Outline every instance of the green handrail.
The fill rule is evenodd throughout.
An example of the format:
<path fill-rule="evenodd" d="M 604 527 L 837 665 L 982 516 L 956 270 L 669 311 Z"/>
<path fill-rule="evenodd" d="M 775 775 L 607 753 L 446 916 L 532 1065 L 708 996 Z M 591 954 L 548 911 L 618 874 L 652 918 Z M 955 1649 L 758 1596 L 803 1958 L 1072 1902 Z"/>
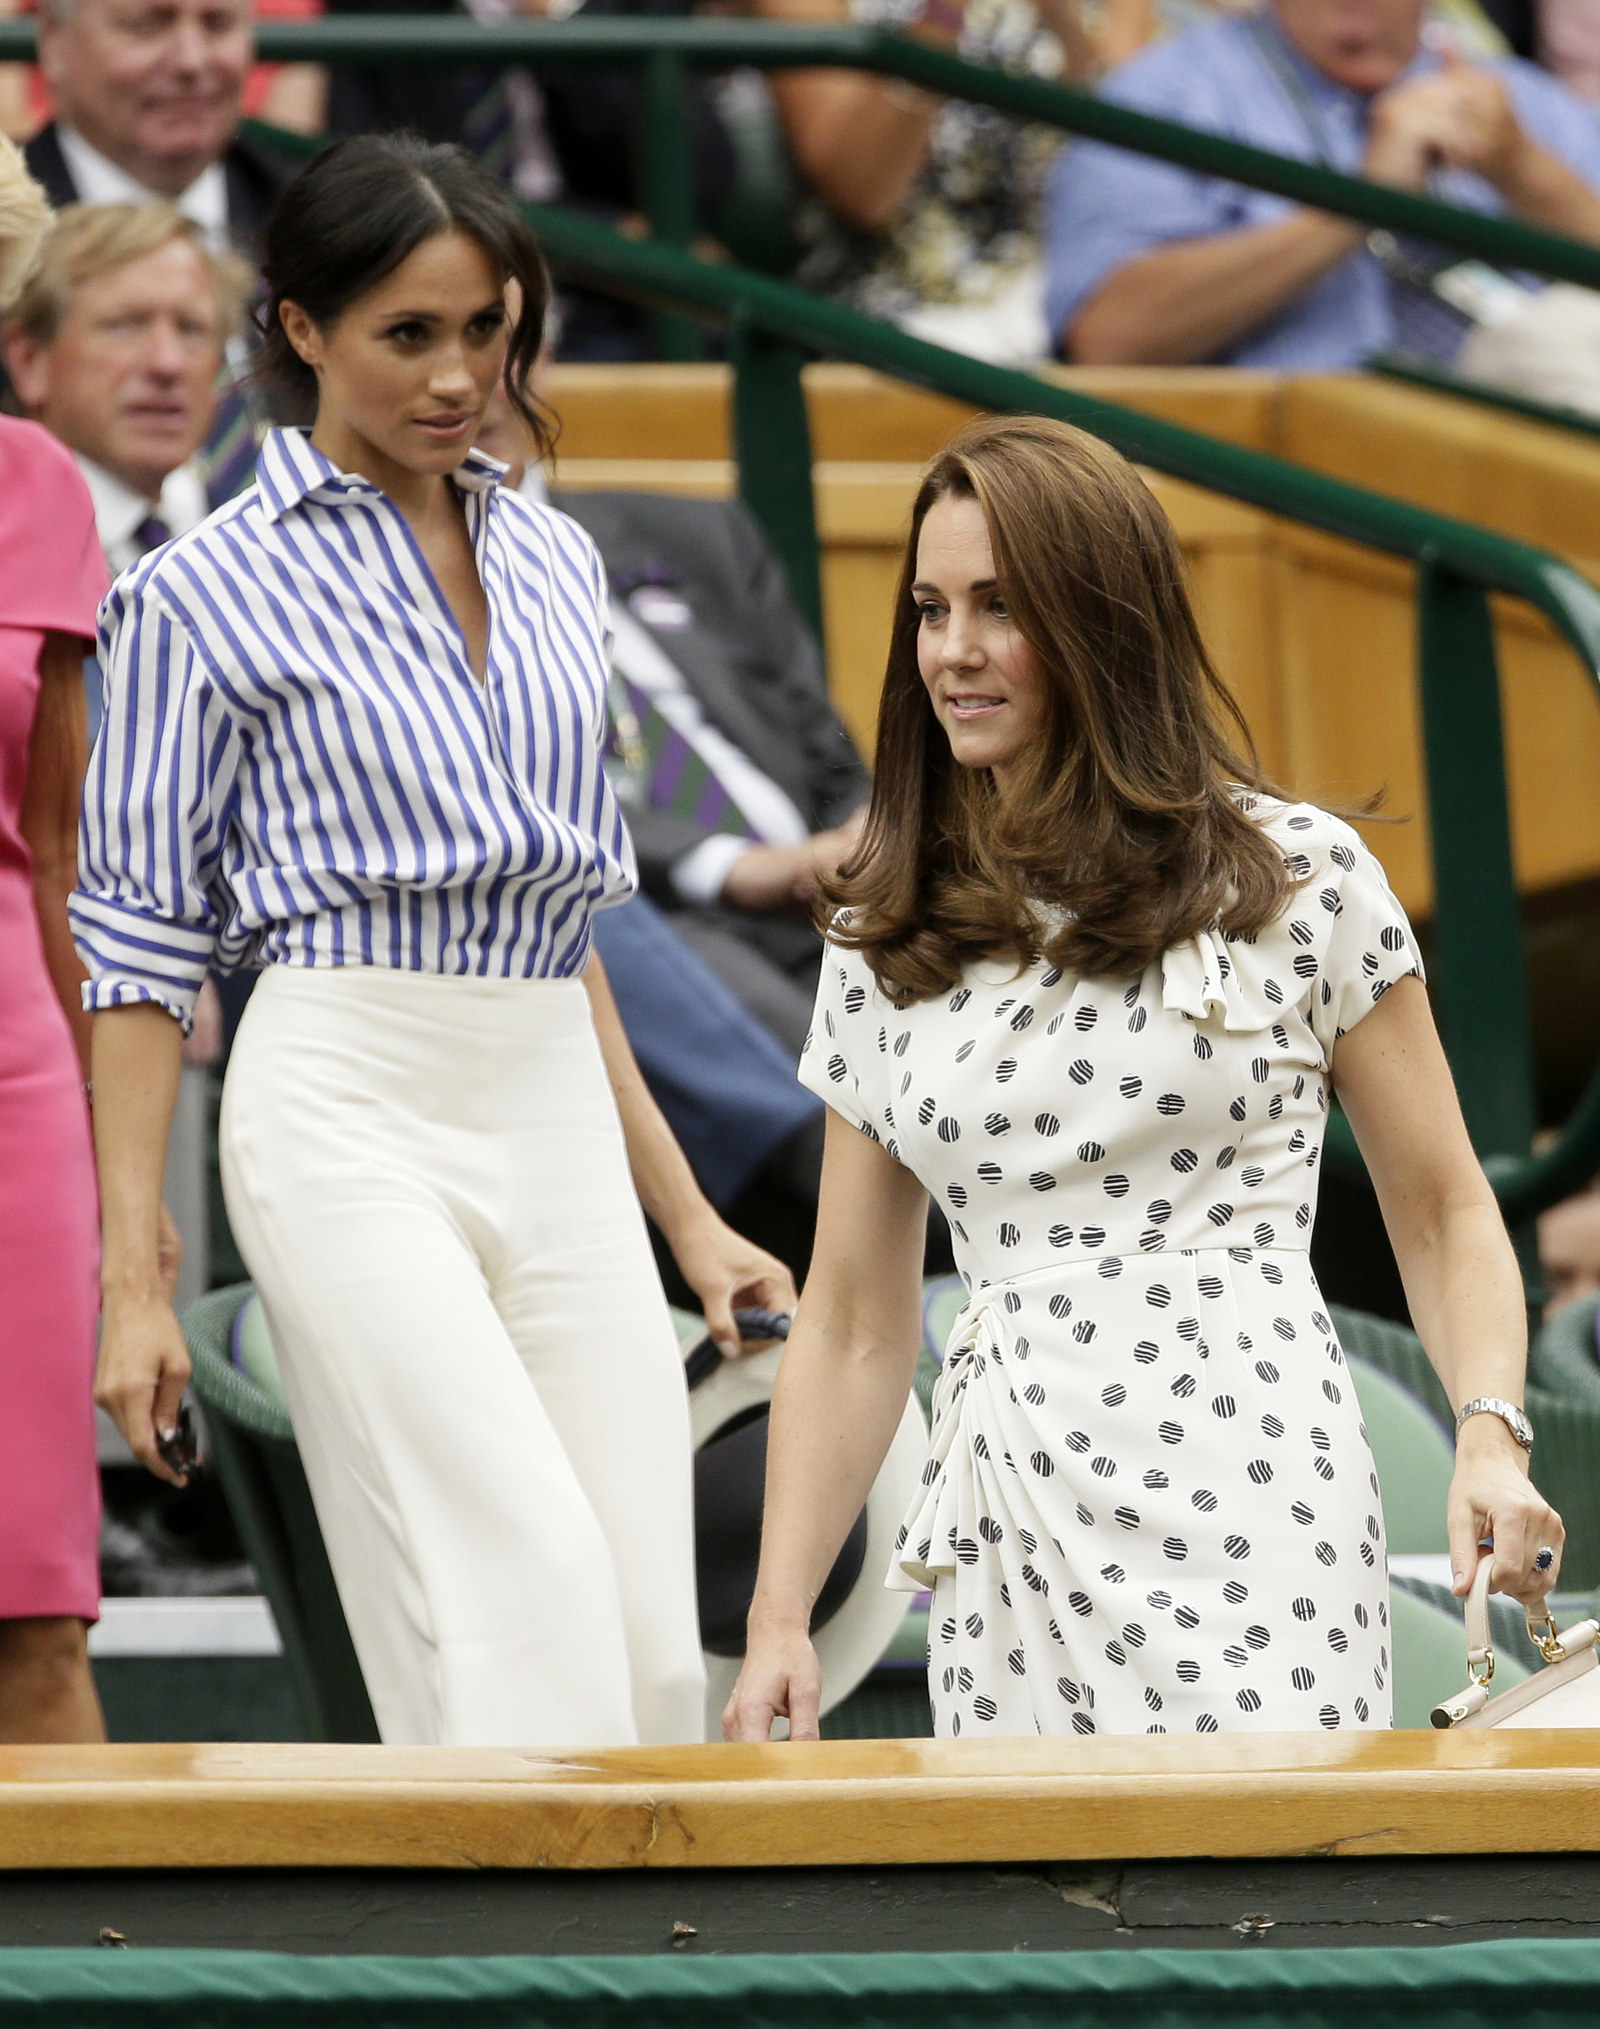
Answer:
<path fill-rule="evenodd" d="M 736 447 L 741 492 L 770 535 L 812 624 L 820 628 L 810 437 L 800 379 L 806 349 L 853 361 L 988 411 L 1052 415 L 1090 430 L 1142 464 L 1283 517 L 1412 561 L 1417 567 L 1420 684 L 1436 896 L 1434 990 L 1469 1129 L 1509 1219 L 1518 1226 L 1600 1167 L 1600 1072 L 1555 1147 L 1537 1159 L 1528 1154 L 1534 1122 L 1531 1050 L 1506 790 L 1496 651 L 1488 600 L 1491 591 L 1513 594 L 1542 612 L 1574 648 L 1591 683 L 1600 691 L 1600 592 L 1569 565 L 1528 545 L 1076 391 L 939 348 L 790 284 L 738 268 L 703 263 L 657 241 L 634 241 L 561 207 L 527 208 L 552 263 L 571 275 L 654 306 L 726 321 L 731 325 Z M 1329 1151 L 1350 1160 L 1354 1143 L 1339 1123 Z"/>
<path fill-rule="evenodd" d="M 1079 89 L 970 63 L 904 36 L 869 27 L 798 27 L 785 24 L 694 19 L 572 18 L 561 22 L 520 16 L 491 26 L 457 16 L 335 14 L 295 21 L 261 21 L 255 30 L 260 54 L 272 60 L 433 65 L 452 63 L 652 64 L 649 105 L 671 111 L 673 90 L 688 68 L 830 66 L 892 75 L 937 93 L 994 108 L 1398 232 L 1415 235 L 1490 261 L 1600 289 L 1600 249 L 1518 221 L 1477 213 L 1117 106 Z M 34 55 L 34 24 L 29 17 L 0 19 L 0 61 L 27 61 Z M 674 170 L 673 203 L 679 205 L 685 171 Z M 658 160 L 654 143 L 645 141 L 646 159 Z"/>

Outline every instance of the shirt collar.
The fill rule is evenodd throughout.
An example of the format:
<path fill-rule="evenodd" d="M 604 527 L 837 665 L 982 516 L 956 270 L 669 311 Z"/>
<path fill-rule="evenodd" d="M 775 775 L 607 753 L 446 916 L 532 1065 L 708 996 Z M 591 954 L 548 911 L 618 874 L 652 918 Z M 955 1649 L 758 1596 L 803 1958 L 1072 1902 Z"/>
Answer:
<path fill-rule="evenodd" d="M 101 546 L 109 554 L 128 541 L 141 523 L 156 510 L 157 503 L 131 487 L 93 460 L 80 453 L 74 455 L 90 492 Z"/>
<path fill-rule="evenodd" d="M 89 490 L 95 514 L 97 535 L 113 572 L 125 567 L 129 558 L 125 553 L 141 524 L 152 515 L 159 515 L 172 536 L 182 535 L 205 518 L 208 511 L 204 482 L 197 459 L 191 459 L 167 475 L 158 499 L 152 501 L 83 453 L 73 454 Z"/>
<path fill-rule="evenodd" d="M 364 497 L 382 498 L 381 490 L 362 475 L 341 472 L 311 441 L 309 431 L 299 427 L 270 430 L 262 447 L 257 464 L 257 485 L 272 520 L 277 521 L 307 500 L 330 505 Z M 464 491 L 485 494 L 497 486 L 507 466 L 474 447 L 453 473 L 453 479 Z"/>
<path fill-rule="evenodd" d="M 63 122 L 57 122 L 57 136 L 78 196 L 85 203 L 142 205 L 171 201 L 180 214 L 197 227 L 208 248 L 216 253 L 226 249 L 228 242 L 228 212 L 226 178 L 221 162 L 213 162 L 176 199 L 168 199 L 144 185 Z"/>

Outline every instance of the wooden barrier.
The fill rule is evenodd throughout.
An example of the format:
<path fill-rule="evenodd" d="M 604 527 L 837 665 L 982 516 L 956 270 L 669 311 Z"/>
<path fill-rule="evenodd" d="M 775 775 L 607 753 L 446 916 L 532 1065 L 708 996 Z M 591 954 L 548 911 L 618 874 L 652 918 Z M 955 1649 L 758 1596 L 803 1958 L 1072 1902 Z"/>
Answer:
<path fill-rule="evenodd" d="M 92 1944 L 398 1954 L 1137 1950 L 1149 1946 L 1411 1945 L 1513 1936 L 1600 1936 L 1600 1735 L 1521 1732 L 822 1744 L 563 1752 L 279 1746 L 0 1749 L 0 1946 Z"/>
<path fill-rule="evenodd" d="M 1600 1732 L 1514 1733 L 1110 1737 L 1086 1740 L 896 1741 L 562 1751 L 247 1745 L 0 1748 L 0 1869 L 347 1867 L 647 1869 L 1110 1861 L 1134 1858 L 1600 1852 Z"/>
<path fill-rule="evenodd" d="M 1420 915 L 1432 907 L 1416 707 L 1410 567 L 1171 480 L 1152 478 L 1190 564 L 1198 612 L 1213 653 L 1244 706 L 1269 773 L 1325 803 L 1355 805 L 1382 790 L 1388 815 L 1407 820 L 1372 835 L 1404 903 Z M 1202 369 L 1056 369 L 1053 378 L 1486 525 L 1554 550 L 1600 578 L 1600 443 L 1417 389 L 1352 375 L 1293 379 Z M 869 749 L 907 515 L 919 468 L 969 411 L 846 365 L 808 369 L 824 568 L 827 643 L 834 694 L 859 741 Z M 1570 654 L 1538 617 L 1508 601 L 1498 609 L 1518 876 L 1527 890 L 1553 889 L 1600 875 L 1600 702 Z M 564 423 L 558 482 L 575 487 L 632 486 L 720 495 L 732 490 L 724 367 L 558 368 L 550 392 Z"/>

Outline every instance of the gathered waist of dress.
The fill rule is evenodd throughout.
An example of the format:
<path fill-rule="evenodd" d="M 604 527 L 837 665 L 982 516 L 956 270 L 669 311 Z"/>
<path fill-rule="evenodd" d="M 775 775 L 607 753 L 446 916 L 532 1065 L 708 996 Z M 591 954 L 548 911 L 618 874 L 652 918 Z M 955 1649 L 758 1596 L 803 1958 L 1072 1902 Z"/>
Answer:
<path fill-rule="evenodd" d="M 1128 1244 L 1130 1235 L 1108 1237 L 1102 1242 L 1059 1244 L 1051 1239 L 1051 1251 L 1041 1256 L 1036 1243 L 1016 1260 L 956 1245 L 956 1263 L 970 1289 L 995 1288 L 1047 1278 L 1097 1274 L 1108 1279 L 1126 1274 L 1158 1273 L 1178 1262 L 1210 1257 L 1242 1263 L 1260 1255 L 1305 1258 L 1309 1253 L 1309 1235 L 1282 1235 L 1274 1228 L 1270 1237 L 1258 1243 L 1246 1232 L 1231 1231 L 1213 1241 L 1197 1240 L 1150 1249 Z M 1052 1227 L 1044 1238 L 1062 1229 Z"/>

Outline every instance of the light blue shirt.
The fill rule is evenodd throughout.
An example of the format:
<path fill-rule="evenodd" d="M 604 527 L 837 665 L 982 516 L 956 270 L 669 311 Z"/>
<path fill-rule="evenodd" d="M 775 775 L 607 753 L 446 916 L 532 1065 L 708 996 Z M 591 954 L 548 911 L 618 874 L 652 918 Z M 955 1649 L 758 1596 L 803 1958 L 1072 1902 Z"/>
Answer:
<path fill-rule="evenodd" d="M 275 431 L 262 448 L 255 486 L 119 578 L 100 611 L 99 656 L 105 675 L 105 713 L 86 782 L 79 888 L 69 905 L 91 1009 L 154 1000 L 186 1022 L 209 965 L 354 965 L 515 978 L 573 975 L 587 962 L 593 911 L 625 898 L 635 887 L 634 853 L 603 766 L 608 658 L 606 585 L 594 543 L 570 518 L 501 489 L 499 464 L 474 451 L 456 473 L 490 614 L 486 680 L 474 676 L 461 632 L 402 514 L 374 484 L 337 470 L 299 431 Z"/>
<path fill-rule="evenodd" d="M 1303 111 L 1265 56 L 1247 19 L 1219 18 L 1156 45 L 1117 69 L 1103 86 L 1103 96 L 1120 104 L 1301 160 L 1321 159 L 1347 173 L 1360 173 L 1371 100 L 1333 83 L 1294 50 L 1268 13 L 1261 20 L 1302 82 L 1309 105 Z M 1129 260 L 1167 244 L 1266 225 L 1295 209 L 1291 201 L 1100 143 L 1069 144 L 1052 167 L 1046 196 L 1047 318 L 1055 341 L 1110 275 Z M 1390 278 L 1366 250 L 1360 248 L 1275 316 L 1217 357 L 1221 364 L 1288 370 L 1334 370 L 1351 367 L 1394 342 L 1395 325 Z M 1525 131 L 1600 194 L 1600 118 L 1565 87 L 1527 63 L 1511 58 L 1489 66 L 1507 85 L 1514 112 Z M 1431 192 L 1450 203 L 1486 212 L 1505 212 L 1504 199 L 1487 181 L 1465 172 L 1443 172 Z M 1403 75 L 1407 80 L 1437 68 L 1438 58 L 1423 50 Z M 1308 111 L 1315 111 L 1320 133 L 1308 132 Z"/>

